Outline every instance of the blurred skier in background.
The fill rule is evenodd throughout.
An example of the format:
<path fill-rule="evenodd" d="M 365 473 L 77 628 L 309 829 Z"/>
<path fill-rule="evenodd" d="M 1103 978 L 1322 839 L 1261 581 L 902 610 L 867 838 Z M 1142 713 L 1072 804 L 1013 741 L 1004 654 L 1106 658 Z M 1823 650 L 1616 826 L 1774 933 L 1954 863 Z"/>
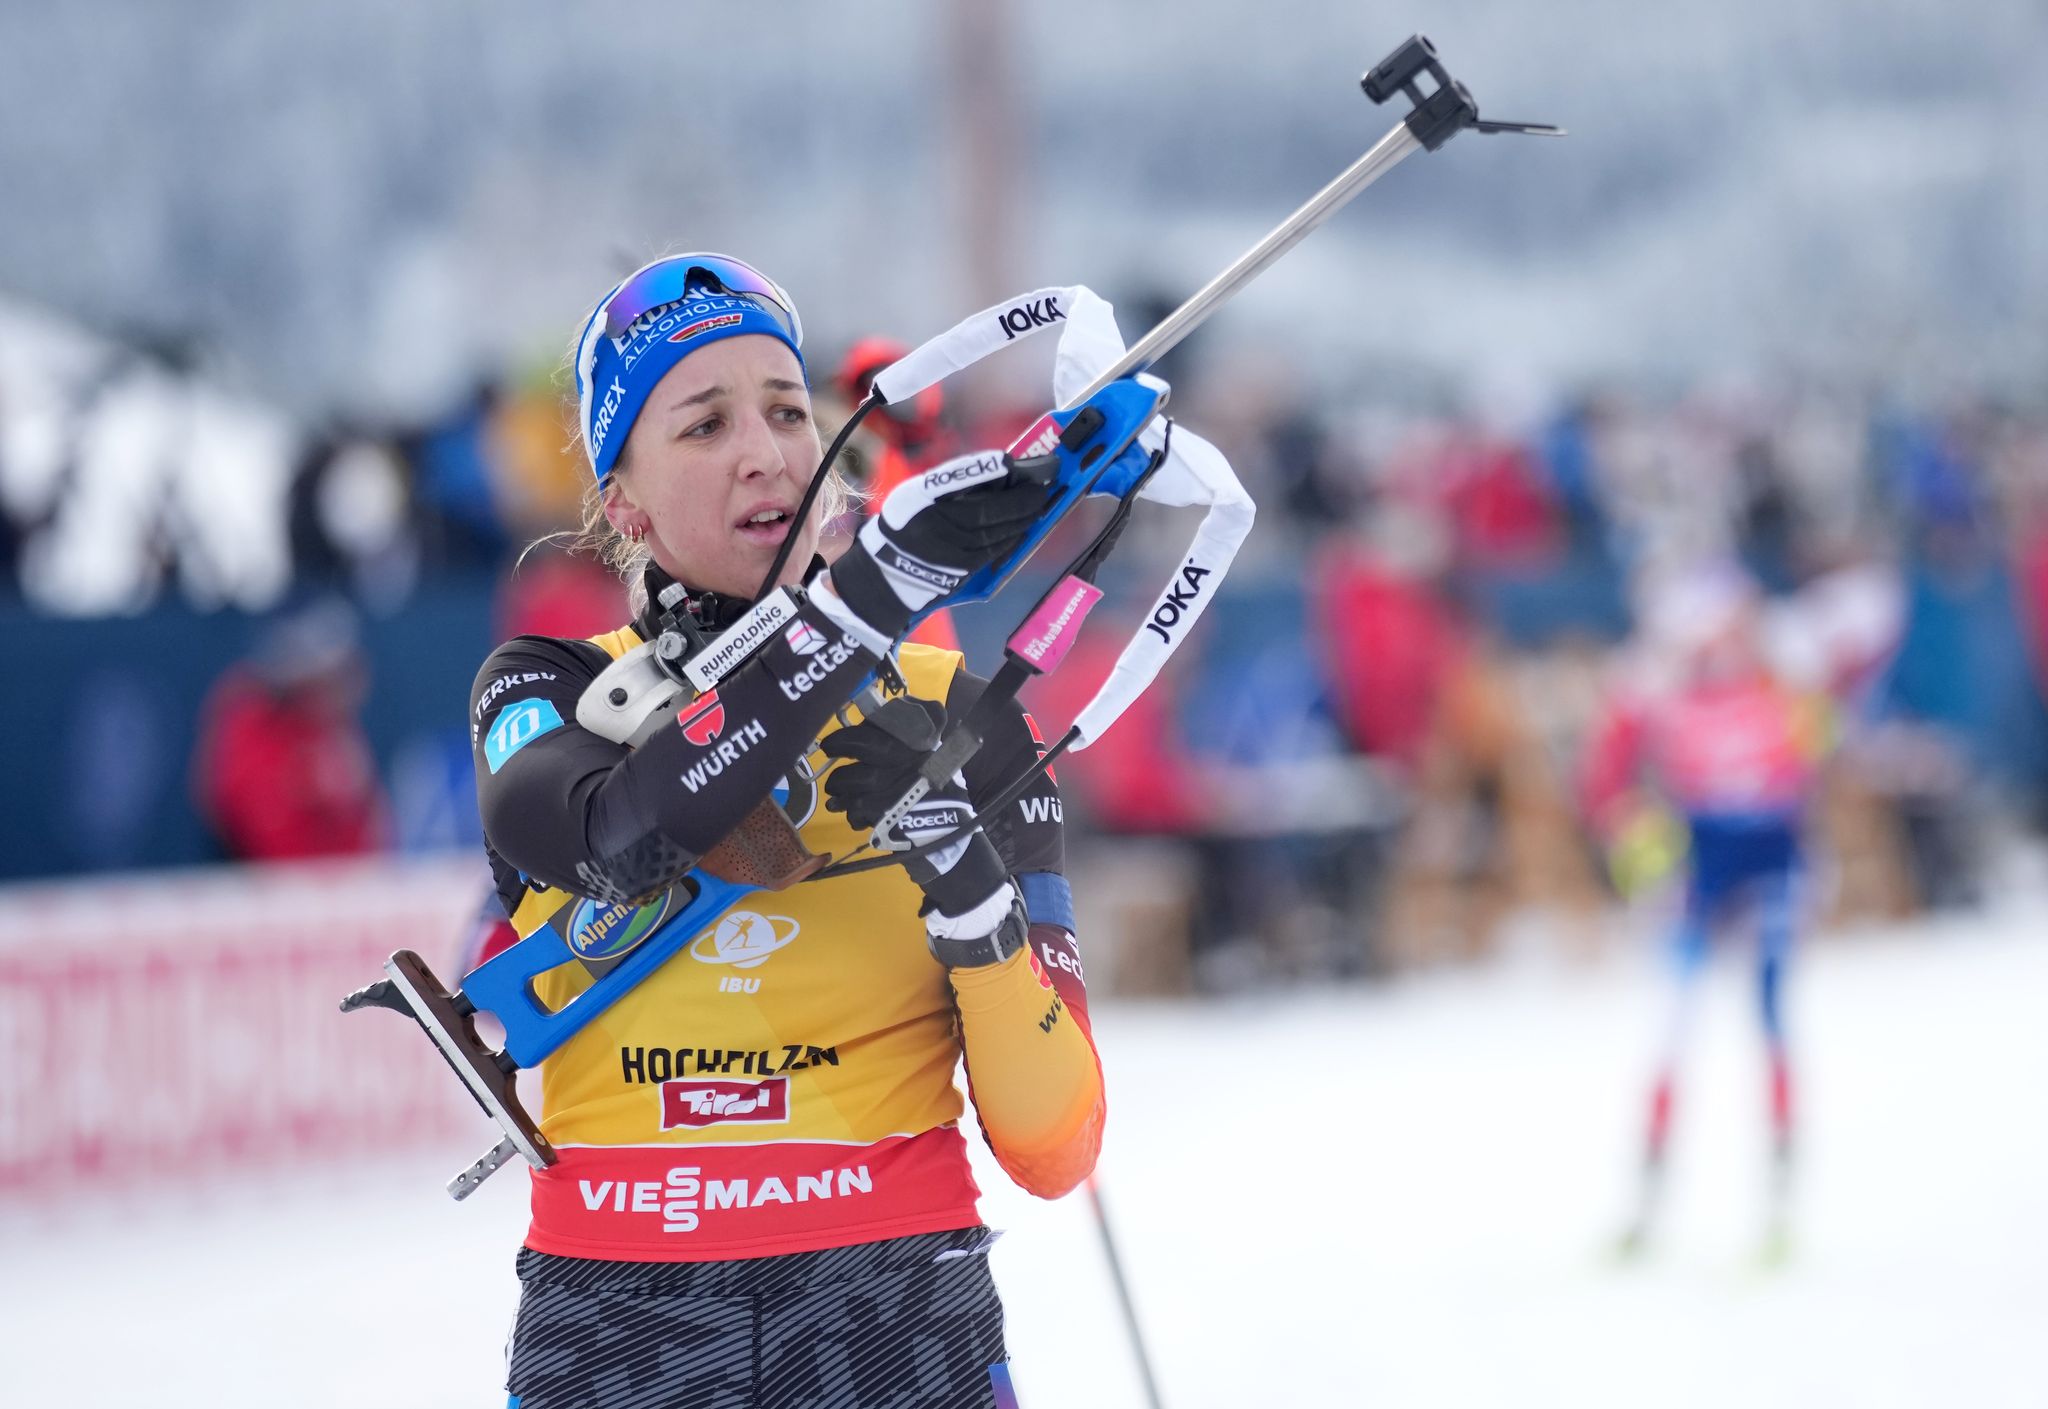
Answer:
<path fill-rule="evenodd" d="M 1742 918 L 1754 928 L 1756 997 L 1765 1050 L 1773 1180 L 1766 1250 L 1782 1252 L 1795 1142 L 1794 1079 L 1784 1016 L 1785 981 L 1805 912 L 1807 864 L 1803 834 L 1835 728 L 1829 692 L 1796 684 L 1771 660 L 1756 585 L 1736 567 L 1719 565 L 1687 573 L 1651 594 L 1644 622 L 1647 644 L 1610 691 L 1584 761 L 1580 790 L 1593 831 L 1606 850 L 1617 891 L 1633 900 L 1674 870 L 1684 885 L 1681 910 L 1670 941 L 1675 997 L 1647 1106 L 1640 1203 L 1621 1240 L 1624 1253 L 1639 1251 L 1650 1237 L 1666 1169 L 1681 1059 L 1700 977 L 1718 928 Z"/>

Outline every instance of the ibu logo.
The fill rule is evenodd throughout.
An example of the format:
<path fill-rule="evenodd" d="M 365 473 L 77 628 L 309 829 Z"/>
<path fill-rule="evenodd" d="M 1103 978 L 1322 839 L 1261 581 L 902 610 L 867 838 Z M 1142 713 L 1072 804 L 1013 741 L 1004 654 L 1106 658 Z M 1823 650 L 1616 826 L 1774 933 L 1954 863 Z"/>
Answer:
<path fill-rule="evenodd" d="M 635 948 L 658 928 L 670 907 L 670 897 L 665 895 L 654 903 L 636 908 L 620 904 L 601 905 L 590 899 L 581 900 L 572 914 L 568 942 L 571 949 L 581 959 L 592 961 L 617 959 Z"/>
<path fill-rule="evenodd" d="M 732 910 L 721 918 L 716 926 L 697 937 L 688 949 L 692 958 L 702 963 L 748 969 L 758 967 L 777 951 L 792 942 L 800 932 L 800 923 L 791 917 L 777 915 L 771 916 L 745 910 Z"/>

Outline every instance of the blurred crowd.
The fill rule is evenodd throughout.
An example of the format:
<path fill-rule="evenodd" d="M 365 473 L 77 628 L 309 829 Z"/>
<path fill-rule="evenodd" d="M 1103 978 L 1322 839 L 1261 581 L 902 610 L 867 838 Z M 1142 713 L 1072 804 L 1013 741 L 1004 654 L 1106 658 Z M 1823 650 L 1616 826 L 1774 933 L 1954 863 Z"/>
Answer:
<path fill-rule="evenodd" d="M 1684 839 L 1657 848 L 1642 822 L 1603 817 L 1600 746 L 1618 714 L 1717 685 L 1731 637 L 1744 635 L 1742 673 L 1825 707 L 1803 814 L 1819 859 L 1813 903 L 1824 920 L 1888 916 L 1979 901 L 2000 841 L 2043 822 L 2048 782 L 2042 663 L 2048 660 L 2048 423 L 2039 410 L 1971 401 L 1930 409 L 1814 384 L 1700 386 L 1662 397 L 1607 390 L 1564 399 L 1498 395 L 1436 407 L 1308 400 L 1264 389 L 1255 369 L 1223 367 L 1186 397 L 1193 418 L 1227 450 L 1262 504 L 1256 558 L 1238 570 L 1284 583 L 1269 601 L 1241 596 L 1210 630 L 1209 668 L 1181 691 L 1174 731 L 1132 730 L 1102 747 L 1151 755 L 1134 773 L 1179 778 L 1180 816 L 1144 816 L 1160 795 L 1120 785 L 1085 799 L 1109 828 L 1215 837 L 1279 789 L 1358 793 L 1354 762 L 1369 761 L 1390 805 L 1353 818 L 1325 801 L 1198 867 L 1194 983 L 1208 954 L 1225 974 L 1405 968 L 1483 952 L 1501 942 L 1504 919 L 1540 912 L 1562 918 L 1561 933 L 1591 942 L 1597 907 L 1618 891 L 1649 900 L 1679 873 Z M 1644 789 L 1674 791 L 1650 766 Z"/>
<path fill-rule="evenodd" d="M 1107 739 L 1059 764 L 1071 828 L 1104 844 L 1075 848 L 1077 871 L 1113 859 L 1123 987 L 1226 987 L 1264 979 L 1404 970 L 1488 953 L 1521 915 L 1550 914 L 1590 945 L 1612 896 L 1649 897 L 1673 866 L 1649 805 L 1620 820 L 1592 782 L 1598 744 L 1621 704 L 1705 667 L 1705 642 L 1741 620 L 1757 673 L 1827 705 L 1807 821 L 1824 861 L 1821 906 L 1835 918 L 1894 915 L 1981 900 L 1998 842 L 2048 821 L 2048 413 L 1971 398 L 1934 406 L 1798 379 L 1715 382 L 1658 394 L 1616 386 L 1570 393 L 1333 391 L 1242 358 L 1175 369 L 1175 409 L 1226 451 L 1261 507 L 1252 542 L 1190 646 Z M 295 430 L 250 534 L 276 538 L 277 570 L 253 580 L 186 561 L 222 553 L 195 530 L 206 464 L 157 474 L 122 560 L 129 616 L 185 598 L 237 635 L 239 659 L 208 683 L 181 783 L 223 857 L 250 859 L 473 846 L 478 839 L 459 704 L 440 729 L 380 730 L 373 702 L 409 682 L 373 676 L 364 646 L 450 582 L 474 584 L 479 641 L 523 630 L 590 635 L 624 619 L 623 594 L 597 566 L 538 539 L 575 524 L 586 479 L 558 376 L 488 382 L 420 423 Z M 123 377 L 178 378 L 182 369 L 132 353 L 58 402 L 0 362 L 0 590 L 23 617 L 93 610 L 51 595 L 70 507 L 95 502 Z M 855 481 L 876 493 L 949 452 L 1005 441 L 1042 409 L 986 393 L 949 402 L 937 392 L 873 418 L 849 450 Z M 1105 579 L 1111 598 L 1062 672 L 1038 682 L 1028 702 L 1062 727 L 1107 669 L 1137 610 L 1174 564 L 1192 522 L 1163 511 L 1139 517 Z M 828 434 L 896 348 L 871 337 L 814 364 Z M 973 664 L 992 669 L 1003 615 L 976 612 L 954 623 Z"/>

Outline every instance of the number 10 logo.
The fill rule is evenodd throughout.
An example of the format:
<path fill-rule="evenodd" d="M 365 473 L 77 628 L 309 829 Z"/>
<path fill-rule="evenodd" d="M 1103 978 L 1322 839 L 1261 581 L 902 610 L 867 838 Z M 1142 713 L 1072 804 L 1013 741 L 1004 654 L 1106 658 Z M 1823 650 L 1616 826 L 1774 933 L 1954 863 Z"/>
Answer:
<path fill-rule="evenodd" d="M 527 699 L 506 706 L 485 740 L 485 757 L 491 773 L 495 774 L 514 753 L 537 737 L 563 725 L 561 717 L 553 702 L 542 699 Z"/>

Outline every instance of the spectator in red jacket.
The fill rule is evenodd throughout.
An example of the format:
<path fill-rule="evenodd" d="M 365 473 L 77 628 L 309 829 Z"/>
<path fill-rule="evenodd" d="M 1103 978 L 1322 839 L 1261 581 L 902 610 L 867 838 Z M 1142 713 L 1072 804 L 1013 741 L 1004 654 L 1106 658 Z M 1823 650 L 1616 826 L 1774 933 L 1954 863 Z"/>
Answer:
<path fill-rule="evenodd" d="M 1468 633 L 1436 585 L 1448 549 L 1446 525 L 1428 509 L 1390 504 L 1379 509 L 1359 533 L 1330 539 L 1319 555 L 1310 578 L 1311 610 L 1338 722 L 1353 746 L 1411 776 L 1419 770 L 1449 682 L 1470 651 Z"/>
<path fill-rule="evenodd" d="M 388 805 L 359 716 L 368 681 L 351 613 L 339 603 L 324 603 L 278 623 L 248 660 L 232 667 L 218 680 L 203 709 L 193 775 L 198 806 L 229 858 L 264 861 L 365 853 L 382 849 L 388 836 Z"/>

